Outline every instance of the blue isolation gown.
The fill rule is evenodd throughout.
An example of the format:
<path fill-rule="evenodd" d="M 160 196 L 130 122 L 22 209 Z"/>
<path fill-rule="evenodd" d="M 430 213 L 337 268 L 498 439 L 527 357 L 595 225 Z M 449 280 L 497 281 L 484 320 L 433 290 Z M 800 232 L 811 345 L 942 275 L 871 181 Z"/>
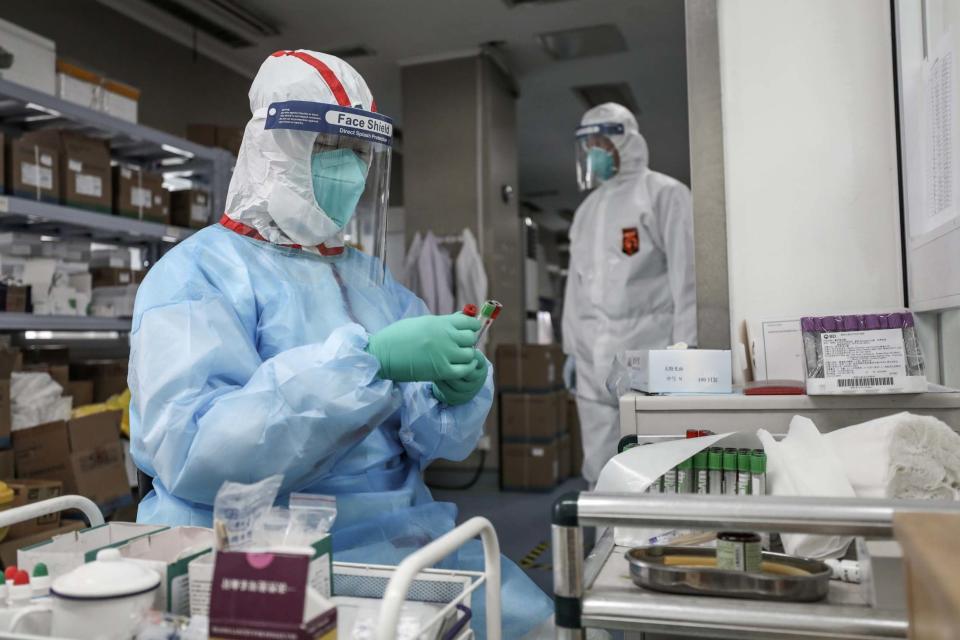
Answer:
<path fill-rule="evenodd" d="M 282 473 L 281 502 L 293 491 L 336 495 L 338 514 L 333 531 L 336 560 L 392 564 L 455 526 L 456 506 L 434 502 L 422 479 L 422 470 L 436 458 L 459 460 L 469 455 L 477 443 L 493 398 L 492 367 L 485 385 L 473 400 L 461 406 L 444 406 L 433 397 L 430 383 L 396 383 L 378 378 L 379 361 L 365 352 L 369 335 L 402 318 L 429 313 L 422 301 L 387 275 L 381 286 L 370 279 L 372 258 L 350 248 L 340 257 L 328 258 L 252 239 L 217 225 L 206 228 L 175 247 L 153 266 L 138 291 L 132 327 L 129 384 L 131 391 L 131 453 L 139 469 L 154 477 L 154 490 L 139 505 L 138 522 L 211 527 L 213 499 L 224 480 L 249 483 Z M 518 638 L 550 616 L 552 603 L 513 563 L 503 559 L 504 638 Z M 472 543 L 440 566 L 482 571 L 483 563 L 479 543 Z M 482 620 L 483 592 L 473 595 L 474 610 Z"/>

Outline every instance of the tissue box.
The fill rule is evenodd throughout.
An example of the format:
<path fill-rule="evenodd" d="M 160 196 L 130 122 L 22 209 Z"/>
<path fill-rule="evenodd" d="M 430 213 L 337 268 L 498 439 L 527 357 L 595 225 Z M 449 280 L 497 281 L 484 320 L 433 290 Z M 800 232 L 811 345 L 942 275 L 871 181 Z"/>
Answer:
<path fill-rule="evenodd" d="M 43 542 L 20 549 L 17 555 L 17 566 L 31 574 L 35 563 L 42 562 L 46 564 L 51 576 L 55 578 L 85 563 L 95 560 L 98 551 L 105 548 L 118 546 L 132 539 L 167 529 L 167 526 L 112 522 L 100 526 L 55 536 Z"/>
<path fill-rule="evenodd" d="M 120 554 L 155 571 L 161 576 L 161 587 L 158 591 L 155 607 L 160 610 L 182 615 L 190 615 L 190 589 L 188 571 L 188 566 L 193 560 L 210 553 L 215 543 L 213 529 L 198 527 L 176 527 L 131 540 L 120 547 Z"/>
<path fill-rule="evenodd" d="M 683 349 L 661 349 L 663 350 L 633 351 L 626 353 L 626 363 L 630 373 L 631 385 L 634 389 L 648 393 L 693 393 L 728 394 L 732 392 L 732 375 L 731 354 L 729 350 Z"/>

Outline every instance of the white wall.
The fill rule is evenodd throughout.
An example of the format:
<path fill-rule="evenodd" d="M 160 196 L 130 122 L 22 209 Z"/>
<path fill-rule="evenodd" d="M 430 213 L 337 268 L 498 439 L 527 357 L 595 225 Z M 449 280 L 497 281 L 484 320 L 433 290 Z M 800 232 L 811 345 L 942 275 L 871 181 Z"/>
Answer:
<path fill-rule="evenodd" d="M 890 15 L 888 3 L 878 0 L 721 0 L 718 9 L 728 243 L 731 332 L 739 342 L 744 318 L 902 306 L 902 287 Z"/>

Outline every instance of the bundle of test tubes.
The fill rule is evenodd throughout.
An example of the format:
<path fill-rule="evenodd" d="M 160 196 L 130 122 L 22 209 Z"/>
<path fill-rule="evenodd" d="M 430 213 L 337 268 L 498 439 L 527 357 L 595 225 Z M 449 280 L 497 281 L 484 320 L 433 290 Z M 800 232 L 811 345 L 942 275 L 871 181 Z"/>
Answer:
<path fill-rule="evenodd" d="M 766 495 L 766 455 L 762 449 L 711 447 L 702 451 L 682 462 L 652 483 L 647 489 L 648 493 L 720 495 Z M 687 430 L 687 438 L 713 434 L 706 431 Z"/>

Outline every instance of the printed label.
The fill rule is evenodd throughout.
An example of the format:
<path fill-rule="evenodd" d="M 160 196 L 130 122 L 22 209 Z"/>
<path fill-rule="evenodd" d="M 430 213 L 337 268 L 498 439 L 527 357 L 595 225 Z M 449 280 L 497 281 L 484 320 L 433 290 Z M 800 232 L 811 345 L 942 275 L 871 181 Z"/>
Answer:
<path fill-rule="evenodd" d="M 73 159 L 68 159 L 68 170 L 75 172 L 82 172 L 83 166 L 81 162 Z"/>
<path fill-rule="evenodd" d="M 387 145 L 392 143 L 393 126 L 392 120 L 382 115 L 348 107 L 302 101 L 286 101 L 271 104 L 268 108 L 265 129 L 279 128 L 311 131 L 336 135 L 342 135 Z"/>
<path fill-rule="evenodd" d="M 159 194 L 154 196 L 153 197 L 153 203 L 158 206 L 161 204 L 162 200 L 161 196 Z"/>
<path fill-rule="evenodd" d="M 98 198 L 102 196 L 102 179 L 98 176 L 77 173 L 75 177 L 75 190 L 77 194 Z"/>
<path fill-rule="evenodd" d="M 131 195 L 130 197 L 132 206 L 137 207 L 148 208 L 151 206 L 152 198 L 152 192 L 148 189 L 135 186 L 131 186 Z"/>
<path fill-rule="evenodd" d="M 126 168 L 121 168 L 121 174 L 122 178 L 127 179 L 131 179 L 132 177 L 132 172 L 130 169 Z"/>
<path fill-rule="evenodd" d="M 533 448 L 531 451 L 531 455 L 534 457 L 544 457 L 545 453 L 544 449 L 542 448 Z"/>
<path fill-rule="evenodd" d="M 43 167 L 37 164 L 26 162 L 21 162 L 21 176 L 22 182 L 26 185 L 43 189 L 53 189 L 53 174 L 52 169 Z"/>
<path fill-rule="evenodd" d="M 52 167 L 53 161 L 53 157 L 49 154 L 40 154 L 40 164 L 48 167 Z"/>
<path fill-rule="evenodd" d="M 168 607 L 171 612 L 181 615 L 188 615 L 190 610 L 190 593 L 189 578 L 188 574 L 184 574 L 169 580 L 170 594 L 170 599 L 168 603 Z"/>
<path fill-rule="evenodd" d="M 837 386 L 842 388 L 851 387 L 893 386 L 895 377 L 902 377 L 906 375 L 904 338 L 901 328 L 821 334 L 821 339 L 824 367 L 824 377 L 837 379 Z"/>

